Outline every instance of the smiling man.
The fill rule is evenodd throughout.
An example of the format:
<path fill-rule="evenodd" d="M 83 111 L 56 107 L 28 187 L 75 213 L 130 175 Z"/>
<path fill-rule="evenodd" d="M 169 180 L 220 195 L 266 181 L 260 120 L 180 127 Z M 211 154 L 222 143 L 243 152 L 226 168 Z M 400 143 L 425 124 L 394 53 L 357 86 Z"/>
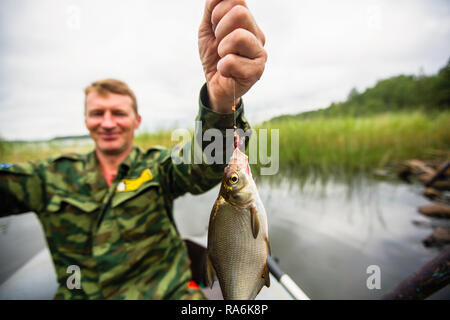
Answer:
<path fill-rule="evenodd" d="M 113 79 L 107 79 L 102 81 L 98 81 L 93 83 L 85 89 L 85 124 L 90 133 L 91 138 L 95 141 L 96 156 L 99 160 L 100 167 L 109 186 L 111 185 L 116 174 L 119 165 L 131 151 L 133 147 L 134 131 L 139 128 L 141 121 L 141 116 L 138 114 L 136 97 L 132 91 L 124 82 Z"/>
<path fill-rule="evenodd" d="M 134 133 L 141 123 L 135 94 L 124 82 L 112 78 L 91 83 L 85 90 L 85 124 L 95 144 L 95 150 L 87 154 L 70 154 L 41 161 L 0 166 L 1 216 L 32 211 L 36 213 L 42 224 L 60 285 L 54 297 L 60 299 L 201 299 L 206 298 L 192 280 L 186 246 L 174 225 L 172 211 L 174 199 L 187 192 L 198 194 L 208 190 L 220 182 L 225 164 L 208 165 L 183 162 L 183 147 L 172 150 L 161 148 L 141 149 L 133 145 Z M 237 126 L 245 131 L 249 126 L 243 115 L 243 104 L 241 98 L 262 75 L 267 57 L 264 47 L 265 38 L 243 0 L 207 0 L 199 32 L 198 45 L 207 83 L 200 90 L 198 119 L 203 132 L 211 128 L 217 128 L 225 135 L 226 129 L 233 127 L 232 105 L 236 104 Z M 70 275 L 67 270 L 74 265 L 80 269 L 80 286 L 67 285 Z M 193 138 L 189 143 L 192 150 L 203 147 L 203 142 Z"/>

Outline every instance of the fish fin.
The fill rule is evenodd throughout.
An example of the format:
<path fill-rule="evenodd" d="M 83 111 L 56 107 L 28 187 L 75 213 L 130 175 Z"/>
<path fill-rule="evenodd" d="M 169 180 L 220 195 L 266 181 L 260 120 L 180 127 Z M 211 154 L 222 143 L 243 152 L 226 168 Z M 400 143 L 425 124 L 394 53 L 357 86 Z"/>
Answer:
<path fill-rule="evenodd" d="M 250 207 L 251 217 L 251 225 L 253 237 L 256 239 L 259 232 L 260 226 L 258 215 L 258 211 L 255 205 L 253 203 Z"/>
<path fill-rule="evenodd" d="M 247 300 L 255 300 L 256 296 L 259 294 L 262 289 L 264 285 L 259 286 L 261 287 Z"/>
<path fill-rule="evenodd" d="M 214 267 L 209 256 L 210 255 L 207 255 L 206 260 L 206 264 L 207 282 L 207 286 L 209 286 L 212 290 L 213 284 L 214 282 L 217 277 L 216 276 L 215 268 Z"/>
<path fill-rule="evenodd" d="M 211 212 L 211 219 L 215 219 L 216 213 L 217 213 L 220 206 L 223 203 L 223 199 L 220 195 L 215 202 Z"/>
<path fill-rule="evenodd" d="M 269 269 L 267 263 L 265 263 L 262 276 L 265 282 L 265 285 L 268 287 L 270 287 L 270 280 Z"/>
<path fill-rule="evenodd" d="M 267 248 L 268 254 L 270 257 L 271 255 L 271 250 L 269 242 L 267 235 L 266 234 L 265 240 Z"/>

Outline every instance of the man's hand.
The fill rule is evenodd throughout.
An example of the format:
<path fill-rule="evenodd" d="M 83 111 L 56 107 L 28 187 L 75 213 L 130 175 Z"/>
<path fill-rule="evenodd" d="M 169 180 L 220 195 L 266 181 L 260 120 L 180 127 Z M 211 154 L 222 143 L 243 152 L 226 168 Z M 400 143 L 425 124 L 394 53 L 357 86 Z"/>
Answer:
<path fill-rule="evenodd" d="M 267 54 L 264 48 L 265 37 L 243 0 L 206 0 L 204 15 L 199 30 L 199 52 L 206 78 L 208 93 L 212 109 L 217 112 L 224 113 L 230 113 L 232 109 L 234 93 L 234 80 L 235 88 L 236 105 L 239 101 L 239 98 L 247 92 L 262 76 L 267 58 Z"/>

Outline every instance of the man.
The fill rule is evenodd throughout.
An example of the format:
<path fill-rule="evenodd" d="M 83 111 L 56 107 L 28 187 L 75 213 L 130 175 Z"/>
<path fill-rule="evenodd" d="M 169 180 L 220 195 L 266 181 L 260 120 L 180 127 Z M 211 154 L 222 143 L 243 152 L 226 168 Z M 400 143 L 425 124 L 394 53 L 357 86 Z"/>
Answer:
<path fill-rule="evenodd" d="M 60 286 L 55 297 L 61 299 L 204 299 L 203 295 L 196 285 L 192 285 L 186 247 L 173 224 L 172 207 L 175 198 L 187 192 L 198 194 L 210 189 L 220 181 L 225 164 L 208 165 L 175 161 L 170 150 L 155 148 L 145 151 L 133 146 L 134 132 L 141 123 L 134 94 L 125 83 L 111 78 L 95 82 L 85 89 L 85 123 L 95 144 L 95 150 L 87 155 L 72 154 L 42 161 L 3 166 L 0 171 L 1 216 L 32 211 L 36 212 L 43 226 L 47 242 L 51 252 Z M 199 51 L 206 78 L 206 84 L 200 91 L 198 120 L 202 122 L 202 131 L 215 127 L 225 133 L 225 129 L 233 127 L 232 104 L 236 104 L 237 126 L 245 130 L 250 128 L 243 115 L 241 98 L 262 75 L 267 57 L 264 47 L 265 38 L 243 0 L 207 0 L 203 17 L 199 30 Z M 79 290 L 67 285 L 68 269 L 71 265 L 79 266 L 81 274 Z M 192 148 L 201 141 L 191 139 Z M 179 154 L 178 160 L 184 158 Z"/>

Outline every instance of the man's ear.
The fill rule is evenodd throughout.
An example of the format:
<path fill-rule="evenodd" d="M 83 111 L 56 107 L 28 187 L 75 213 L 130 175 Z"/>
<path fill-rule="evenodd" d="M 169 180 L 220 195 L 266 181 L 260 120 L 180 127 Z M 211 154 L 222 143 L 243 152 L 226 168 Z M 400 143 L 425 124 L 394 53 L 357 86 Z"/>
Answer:
<path fill-rule="evenodd" d="M 138 114 L 136 118 L 136 122 L 135 129 L 136 131 L 140 126 L 142 119 L 140 115 Z"/>
<path fill-rule="evenodd" d="M 88 97 L 85 97 L 83 114 L 84 116 L 84 122 L 87 129 L 87 100 L 86 102 L 87 98 Z"/>
<path fill-rule="evenodd" d="M 87 129 L 87 116 L 86 111 L 85 109 L 84 116 L 84 123 Z"/>

